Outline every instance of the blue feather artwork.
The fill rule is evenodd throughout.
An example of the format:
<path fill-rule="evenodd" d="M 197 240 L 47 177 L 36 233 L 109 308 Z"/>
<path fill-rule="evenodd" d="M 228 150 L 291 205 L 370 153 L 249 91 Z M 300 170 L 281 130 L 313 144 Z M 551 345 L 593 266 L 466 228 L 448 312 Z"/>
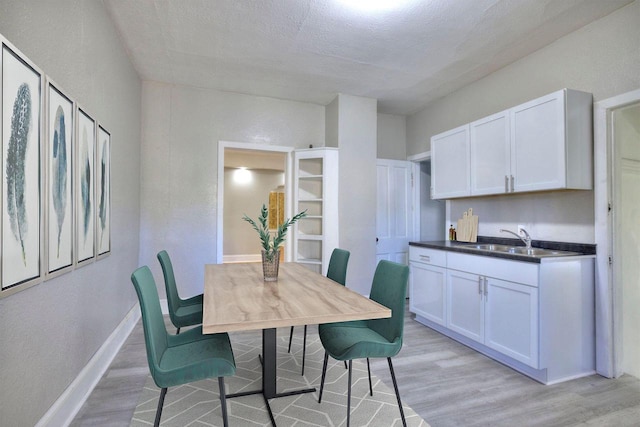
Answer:
<path fill-rule="evenodd" d="M 54 209 L 56 216 L 58 229 L 57 244 L 57 259 L 60 255 L 60 249 L 61 235 L 65 218 L 67 202 L 67 166 L 66 137 L 65 116 L 62 107 L 58 106 L 55 117 L 53 143 L 52 177 L 51 190 Z"/>
<path fill-rule="evenodd" d="M 13 112 L 11 120 L 11 132 L 7 151 L 6 170 L 7 212 L 9 217 L 11 230 L 14 237 L 20 244 L 22 251 L 22 259 L 26 267 L 25 241 L 28 229 L 26 202 L 26 181 L 25 177 L 26 157 L 32 110 L 30 88 L 25 82 L 19 86 L 13 105 Z"/>
<path fill-rule="evenodd" d="M 108 155 L 107 146 L 107 142 L 105 139 L 102 146 L 101 160 L 100 169 L 101 167 L 100 176 L 101 177 L 100 188 L 99 217 L 100 221 L 101 233 L 100 238 L 99 247 L 102 247 L 102 238 L 106 227 L 107 219 L 107 175 L 106 177 L 107 169 L 107 153 Z"/>
<path fill-rule="evenodd" d="M 91 187 L 91 165 L 89 155 L 87 128 L 84 128 L 82 138 L 81 167 L 80 187 L 82 203 L 82 216 L 84 241 L 85 245 L 88 236 L 91 214 L 91 199 L 90 195 Z"/>

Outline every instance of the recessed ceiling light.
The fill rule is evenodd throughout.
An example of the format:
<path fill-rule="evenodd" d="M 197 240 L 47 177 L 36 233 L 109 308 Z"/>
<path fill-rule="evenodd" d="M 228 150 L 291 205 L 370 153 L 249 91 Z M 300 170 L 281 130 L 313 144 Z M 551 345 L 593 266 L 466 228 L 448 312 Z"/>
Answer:
<path fill-rule="evenodd" d="M 251 183 L 253 178 L 252 172 L 245 167 L 239 167 L 241 168 L 235 170 L 233 175 L 233 179 L 235 183 L 241 185 L 245 185 Z"/>
<path fill-rule="evenodd" d="M 416 0 L 338 0 L 338 2 L 349 8 L 363 12 L 382 12 L 401 9 Z"/>

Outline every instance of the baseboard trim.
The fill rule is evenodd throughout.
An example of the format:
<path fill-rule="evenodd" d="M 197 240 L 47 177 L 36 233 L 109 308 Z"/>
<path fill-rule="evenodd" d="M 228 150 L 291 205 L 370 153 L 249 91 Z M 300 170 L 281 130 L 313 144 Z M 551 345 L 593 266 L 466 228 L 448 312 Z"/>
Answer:
<path fill-rule="evenodd" d="M 137 302 L 79 374 L 38 422 L 35 427 L 49 427 L 68 426 L 73 420 L 84 404 L 87 399 L 106 371 L 142 315 Z"/>
<path fill-rule="evenodd" d="M 254 262 L 262 262 L 261 254 L 241 254 L 239 255 L 223 255 L 223 263 L 233 263 Z"/>

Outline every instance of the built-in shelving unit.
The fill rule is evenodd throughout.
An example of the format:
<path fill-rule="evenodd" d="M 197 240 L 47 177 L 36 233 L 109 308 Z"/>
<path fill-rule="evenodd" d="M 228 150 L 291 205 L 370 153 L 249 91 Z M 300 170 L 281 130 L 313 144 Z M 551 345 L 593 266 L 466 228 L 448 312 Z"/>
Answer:
<path fill-rule="evenodd" d="M 303 264 L 312 270 L 325 275 L 331 253 L 338 245 L 338 150 L 334 148 L 318 148 L 314 149 L 296 150 L 294 157 L 294 209 L 295 213 L 306 210 L 308 215 L 295 223 L 293 230 L 293 241 L 294 261 Z"/>

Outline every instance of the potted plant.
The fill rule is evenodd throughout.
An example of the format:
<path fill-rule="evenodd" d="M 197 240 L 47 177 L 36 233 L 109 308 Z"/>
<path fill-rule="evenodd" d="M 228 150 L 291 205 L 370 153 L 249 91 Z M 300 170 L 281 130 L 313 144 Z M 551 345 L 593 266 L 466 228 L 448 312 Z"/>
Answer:
<path fill-rule="evenodd" d="M 300 219 L 306 217 L 306 210 L 299 213 L 290 219 L 288 219 L 278 226 L 275 235 L 272 236 L 268 228 L 268 208 L 263 204 L 260 215 L 258 219 L 258 224 L 244 213 L 243 219 L 251 224 L 253 228 L 257 231 L 261 242 L 262 250 L 262 259 L 264 278 L 265 281 L 276 281 L 278 275 L 280 248 L 284 242 L 288 228 Z"/>

